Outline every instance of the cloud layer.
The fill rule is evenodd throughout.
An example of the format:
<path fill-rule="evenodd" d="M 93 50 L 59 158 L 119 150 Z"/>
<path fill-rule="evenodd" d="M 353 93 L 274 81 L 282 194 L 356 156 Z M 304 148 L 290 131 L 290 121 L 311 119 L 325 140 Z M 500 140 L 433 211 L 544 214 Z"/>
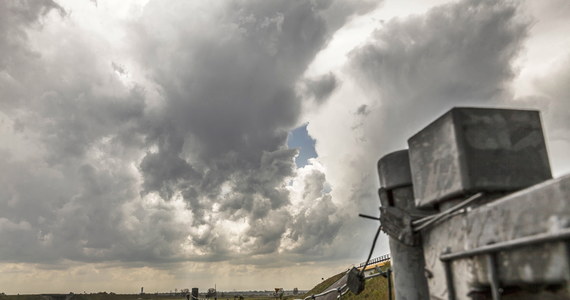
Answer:
<path fill-rule="evenodd" d="M 26 262 L 57 275 L 60 268 L 93 274 L 105 269 L 133 274 L 151 282 L 159 274 L 168 282 L 186 271 L 177 268 L 182 265 L 216 277 L 209 264 L 224 266 L 245 280 L 254 274 L 253 267 L 266 279 L 272 274 L 268 269 L 309 262 L 337 261 L 357 263 L 366 256 L 376 224 L 355 218 L 358 212 L 374 214 L 378 208 L 376 162 L 383 154 L 406 147 L 406 139 L 454 105 L 541 107 L 557 170 L 563 170 L 570 162 L 563 158 L 570 147 L 568 134 L 569 60 L 566 52 L 544 74 L 529 77 L 526 95 L 517 90 L 517 81 L 525 66 L 525 48 L 541 28 L 528 17 L 529 6 L 508 2 L 464 0 L 438 6 L 422 14 L 388 19 L 374 24 L 377 28 L 364 43 L 351 49 L 344 65 L 309 76 L 308 68 L 337 32 L 355 16 L 372 11 L 377 1 L 226 1 L 218 3 L 177 1 L 122 2 L 0 1 L 0 207 L 0 269 L 17 273 Z M 298 150 L 286 147 L 289 131 L 306 122 L 318 156 L 300 169 L 293 162 Z M 379 243 L 377 253 L 385 254 L 389 250 L 385 239 Z M 310 273 L 304 265 L 292 268 Z M 157 273 L 164 268 L 172 274 Z"/>
<path fill-rule="evenodd" d="M 321 170 L 313 168 L 310 175 L 298 177 L 294 160 L 297 150 L 286 147 L 287 133 L 297 125 L 303 103 L 295 87 L 308 65 L 336 31 L 351 15 L 366 12 L 375 6 L 371 3 L 359 2 L 348 4 L 330 1 L 295 2 L 235 1 L 218 4 L 171 2 L 166 6 L 159 2 L 151 2 L 138 12 L 139 17 L 123 21 L 118 41 L 107 38 L 100 29 L 80 22 L 73 7 L 67 11 L 53 1 L 38 2 L 4 2 L 0 46 L 7 54 L 1 66 L 3 132 L 13 146 L 5 146 L 0 163 L 3 171 L 0 221 L 1 261 L 55 263 L 64 260 L 91 262 L 129 261 L 151 263 L 195 260 L 202 261 L 231 260 L 240 263 L 281 253 L 282 259 L 316 249 L 331 242 L 340 224 L 328 219 L 337 209 L 323 189 L 325 179 Z M 303 191 L 302 201 L 292 202 L 289 182 L 294 179 Z M 316 94 L 330 93 L 327 82 Z"/>

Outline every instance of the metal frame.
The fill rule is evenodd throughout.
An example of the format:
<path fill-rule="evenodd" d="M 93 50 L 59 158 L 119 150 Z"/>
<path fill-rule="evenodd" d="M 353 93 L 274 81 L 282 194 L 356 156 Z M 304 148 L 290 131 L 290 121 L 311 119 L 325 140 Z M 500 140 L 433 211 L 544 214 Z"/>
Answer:
<path fill-rule="evenodd" d="M 482 254 L 486 254 L 494 252 L 502 251 L 514 248 L 555 241 L 570 239 L 570 228 L 566 229 L 563 229 L 553 233 L 548 233 L 538 234 L 511 240 L 510 241 L 500 242 L 460 252 L 443 254 L 439 257 L 441 261 L 449 261 L 467 257 L 470 257 Z"/>
<path fill-rule="evenodd" d="M 566 228 L 553 233 L 545 233 L 533 235 L 502 242 L 495 243 L 468 250 L 459 252 L 452 253 L 448 250 L 440 255 L 440 259 L 444 265 L 445 272 L 448 291 L 448 299 L 453 300 L 456 298 L 453 282 L 452 265 L 452 261 L 459 259 L 471 257 L 479 255 L 487 255 L 487 265 L 489 282 L 491 283 L 491 289 L 493 300 L 501 299 L 501 294 L 502 290 L 500 286 L 496 256 L 496 252 L 508 250 L 515 248 L 529 246 L 544 243 L 561 241 L 570 239 L 570 228 Z"/>

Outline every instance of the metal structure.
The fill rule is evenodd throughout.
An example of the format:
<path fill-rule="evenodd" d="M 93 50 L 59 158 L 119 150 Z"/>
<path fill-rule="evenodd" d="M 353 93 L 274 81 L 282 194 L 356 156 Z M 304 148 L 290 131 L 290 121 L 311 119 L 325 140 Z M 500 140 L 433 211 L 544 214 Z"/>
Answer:
<path fill-rule="evenodd" d="M 412 219 L 427 216 L 431 211 L 418 210 L 415 205 L 409 161 L 408 151 L 404 150 L 385 155 L 378 163 L 378 170 L 381 187 L 379 191 L 380 202 L 382 206 L 380 220 L 383 230 L 391 235 L 389 240 L 392 259 L 392 267 L 394 275 L 394 284 L 397 299 L 416 300 L 428 298 L 428 287 L 427 280 L 424 275 L 425 263 L 419 235 L 415 234 L 412 225 Z"/>
<path fill-rule="evenodd" d="M 472 108 L 453 108 L 408 140 L 409 150 L 398 151 L 385 156 L 377 163 L 380 182 L 381 220 L 382 228 L 390 237 L 396 299 L 570 299 L 570 176 L 552 179 L 539 113 L 535 111 L 523 110 Z"/>

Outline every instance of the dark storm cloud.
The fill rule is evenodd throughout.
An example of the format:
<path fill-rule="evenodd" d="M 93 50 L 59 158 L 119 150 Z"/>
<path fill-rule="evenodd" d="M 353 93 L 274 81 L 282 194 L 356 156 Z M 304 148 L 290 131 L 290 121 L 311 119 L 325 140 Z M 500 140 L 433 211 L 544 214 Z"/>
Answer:
<path fill-rule="evenodd" d="M 10 109 L 25 97 L 27 90 L 20 82 L 21 78 L 27 76 L 27 70 L 19 68 L 23 65 L 28 65 L 28 61 L 37 59 L 38 54 L 27 47 L 28 37 L 26 30 L 31 27 L 41 28 L 41 24 L 42 18 L 52 11 L 58 11 L 61 16 L 65 15 L 65 11 L 56 3 L 50 0 L 38 1 L 2 1 L 0 4 L 0 54 L 0 71 L 2 71 L 0 78 L 0 109 L 5 110 Z"/>
<path fill-rule="evenodd" d="M 139 77 L 149 81 L 125 84 L 122 80 L 135 72 L 115 54 L 106 52 L 114 46 L 102 37 L 81 32 L 54 2 L 4 2 L 0 10 L 0 49 L 6 53 L 0 61 L 0 90 L 2 115 L 16 130 L 13 135 L 34 144 L 31 156 L 24 159 L 9 147 L 1 157 L 0 194 L 0 261 L 52 263 L 65 259 L 89 262 L 112 261 L 159 263 L 186 260 L 218 260 L 255 254 L 262 255 L 276 253 L 291 226 L 317 226 L 307 220 L 295 221 L 286 180 L 295 175 L 294 157 L 298 151 L 286 147 L 287 132 L 295 126 L 301 111 L 301 97 L 296 94 L 295 86 L 310 62 L 351 14 L 366 12 L 375 5 L 368 3 L 265 1 L 238 1 L 209 4 L 182 2 L 150 2 L 140 19 L 131 22 L 126 37 L 132 47 L 128 56 L 146 72 Z M 245 222 L 246 226 L 237 243 L 221 224 L 224 220 Z M 324 220 L 317 210 L 335 210 L 326 198 L 321 206 L 303 209 L 316 221 Z M 43 19 L 67 25 L 50 32 L 41 32 Z M 310 248 L 318 247 L 320 238 L 303 237 L 304 232 L 294 229 L 298 241 L 310 241 Z M 48 44 L 28 39 L 27 34 L 52 35 Z M 313 228 L 309 234 L 334 236 L 335 230 Z M 334 79 L 319 90 L 325 96 Z M 231 252 L 234 246 L 240 248 L 239 253 Z M 311 197 L 327 198 L 311 192 Z"/>
<path fill-rule="evenodd" d="M 143 22 L 135 27 L 142 37 L 138 43 L 144 60 L 153 62 L 150 75 L 162 88 L 165 102 L 155 122 L 145 124 L 146 143 L 158 146 L 158 153 L 148 153 L 141 164 L 145 191 L 180 190 L 193 214 L 193 225 L 208 224 L 215 204 L 219 204 L 219 215 L 230 220 L 246 218 L 250 228 L 247 233 L 254 241 L 248 251 L 259 254 L 276 252 L 291 215 L 284 207 L 290 204 L 289 193 L 285 188 L 285 180 L 294 175 L 296 150 L 286 150 L 287 133 L 296 123 L 301 111 L 301 99 L 295 92 L 295 84 L 319 50 L 323 47 L 333 33 L 353 11 L 361 9 L 360 4 L 345 5 L 343 13 L 329 11 L 340 6 L 326 1 L 308 2 L 294 2 L 238 1 L 231 3 L 212 20 L 185 20 L 178 12 L 197 8 L 185 3 L 177 3 L 167 7 L 159 4 L 149 6 Z M 335 78 L 331 75 L 313 83 L 312 88 L 319 98 L 327 97 L 336 84 Z M 202 235 L 192 237 L 207 252 L 213 251 Z M 179 22 L 191 26 L 189 30 L 173 31 L 172 27 Z M 157 43 L 175 44 L 175 48 L 156 51 Z M 162 15 L 174 16 L 175 22 L 164 24 Z M 219 229 L 208 229 L 211 236 Z M 156 176 L 157 169 L 166 176 Z M 209 30 L 196 32 L 197 28 Z M 275 222 L 274 217 L 284 222 Z M 228 191 L 222 191 L 224 185 Z"/>

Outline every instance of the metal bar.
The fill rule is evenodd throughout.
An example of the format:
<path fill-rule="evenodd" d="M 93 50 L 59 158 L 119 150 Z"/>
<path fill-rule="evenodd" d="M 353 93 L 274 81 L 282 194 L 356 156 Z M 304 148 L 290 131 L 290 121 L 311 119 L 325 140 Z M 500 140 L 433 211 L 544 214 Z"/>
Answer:
<path fill-rule="evenodd" d="M 492 297 L 493 300 L 500 300 L 501 298 L 500 284 L 499 283 L 497 266 L 495 253 L 491 253 L 487 255 L 487 267 L 488 279 L 490 282 Z"/>
<path fill-rule="evenodd" d="M 379 225 L 374 238 L 373 241 L 369 254 L 365 263 L 364 267 L 360 270 L 359 274 L 361 277 L 363 273 L 371 258 L 377 241 L 379 234 L 382 228 L 382 225 Z"/>
<path fill-rule="evenodd" d="M 433 217 L 428 217 L 424 218 L 424 219 L 429 218 L 426 222 L 414 228 L 414 231 L 418 232 L 432 224 L 461 209 L 467 206 L 476 200 L 480 198 L 483 194 L 484 193 L 478 193 L 474 195 L 450 208 L 447 210 L 438 214 Z M 419 221 L 424 220 L 420 219 Z"/>
<path fill-rule="evenodd" d="M 379 221 L 381 219 L 378 217 L 376 217 L 368 215 L 363 214 L 359 214 L 359 218 L 360 217 L 366 218 Z"/>
<path fill-rule="evenodd" d="M 376 274 L 372 274 L 364 277 L 364 279 L 368 279 L 376 277 L 381 276 L 384 274 L 382 273 L 374 273 Z"/>
<path fill-rule="evenodd" d="M 388 281 L 388 300 L 392 300 L 392 290 L 391 273 L 391 269 L 388 269 L 386 272 L 387 277 Z"/>
<path fill-rule="evenodd" d="M 346 289 L 338 296 L 336 297 L 339 298 L 345 295 L 349 290 L 348 288 Z"/>
<path fill-rule="evenodd" d="M 448 300 L 455 300 L 455 290 L 453 282 L 453 276 L 451 262 L 452 261 L 448 261 L 442 260 L 443 264 L 446 282 L 448 295 Z M 441 255 L 440 257 L 448 254 L 451 251 L 448 247 Z"/>
<path fill-rule="evenodd" d="M 570 241 L 568 241 L 565 243 L 566 249 L 566 253 L 567 257 L 566 258 L 567 268 L 570 269 Z"/>
<path fill-rule="evenodd" d="M 517 247 L 526 246 L 542 243 L 555 241 L 559 240 L 570 239 L 570 229 L 564 229 L 554 233 L 546 233 L 534 235 L 507 241 L 484 246 L 473 249 L 455 253 L 442 254 L 439 260 L 447 261 L 484 254 L 506 250 Z"/>
<path fill-rule="evenodd" d="M 419 225 L 436 217 L 440 214 L 438 213 L 439 214 L 435 214 L 418 219 L 412 221 L 412 225 Z"/>
<path fill-rule="evenodd" d="M 338 293 L 337 298 L 337 299 L 341 299 L 343 295 L 343 292 L 341 288 L 339 287 L 337 290 Z"/>

